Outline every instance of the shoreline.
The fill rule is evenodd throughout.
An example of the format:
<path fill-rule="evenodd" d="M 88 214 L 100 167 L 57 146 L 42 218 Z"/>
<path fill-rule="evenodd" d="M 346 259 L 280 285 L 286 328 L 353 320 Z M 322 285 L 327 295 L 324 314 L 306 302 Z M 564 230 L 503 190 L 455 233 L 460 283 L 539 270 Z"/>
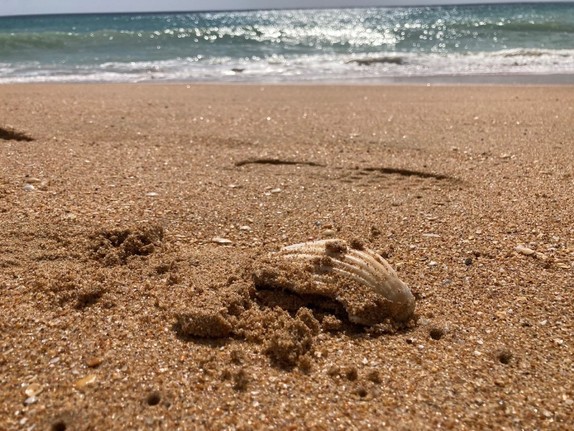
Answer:
<path fill-rule="evenodd" d="M 393 76 L 373 77 L 354 79 L 288 80 L 256 80 L 228 80 L 222 81 L 173 79 L 167 80 L 160 80 L 152 79 L 136 81 L 86 81 L 76 82 L 72 81 L 52 82 L 1 82 L 0 86 L 9 85 L 88 85 L 125 84 L 144 85 L 151 84 L 166 85 L 177 84 L 200 85 L 252 85 L 321 86 L 325 85 L 329 86 L 394 85 L 452 85 L 456 86 L 475 85 L 514 86 L 526 85 L 530 86 L 543 85 L 557 86 L 562 85 L 574 85 L 574 74 L 557 73 L 559 74 L 492 74 L 446 75 Z"/>
<path fill-rule="evenodd" d="M 574 122 L 574 87 L 570 85 L 225 85 L 158 84 L 0 84 L 0 128 L 14 132 L 0 135 L 0 367 L 2 371 L 0 429 L 155 428 L 178 429 L 334 429 L 375 428 L 434 429 L 569 429 L 574 401 L 574 340 L 572 282 L 574 271 L 574 158 L 571 126 Z M 416 296 L 416 317 L 405 324 L 358 325 L 351 322 L 344 305 L 276 297 L 254 281 L 267 266 L 266 256 L 287 245 L 328 238 L 358 241 L 385 258 Z"/>

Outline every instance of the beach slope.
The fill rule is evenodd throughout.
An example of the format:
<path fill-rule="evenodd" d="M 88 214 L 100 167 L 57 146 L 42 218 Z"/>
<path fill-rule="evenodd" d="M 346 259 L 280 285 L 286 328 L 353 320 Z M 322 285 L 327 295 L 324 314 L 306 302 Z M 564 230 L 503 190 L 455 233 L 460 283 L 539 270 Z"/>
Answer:
<path fill-rule="evenodd" d="M 573 305 L 574 247 L 574 86 L 232 86 L 171 84 L 167 85 L 0 85 L 0 330 L 0 429 L 315 429 L 565 429 L 574 421 Z M 291 243 L 337 237 L 369 248 L 384 256 L 416 296 L 416 318 L 399 325 L 389 321 L 367 328 L 351 323 L 340 306 L 268 290 L 253 281 L 267 255 Z"/>

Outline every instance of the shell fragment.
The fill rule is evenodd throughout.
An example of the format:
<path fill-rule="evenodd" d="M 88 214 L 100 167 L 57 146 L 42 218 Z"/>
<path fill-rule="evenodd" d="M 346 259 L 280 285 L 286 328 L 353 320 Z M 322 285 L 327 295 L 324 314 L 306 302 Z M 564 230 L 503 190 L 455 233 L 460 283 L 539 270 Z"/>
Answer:
<path fill-rule="evenodd" d="M 389 318 L 398 321 L 406 321 L 412 317 L 415 307 L 415 299 L 407 285 L 399 279 L 396 273 L 380 255 L 356 242 L 349 243 L 339 239 L 327 239 L 290 245 L 271 255 L 258 267 L 254 274 L 255 285 L 258 289 L 286 291 L 310 300 L 335 301 L 343 307 L 351 322 L 364 325 L 371 325 L 380 323 Z"/>

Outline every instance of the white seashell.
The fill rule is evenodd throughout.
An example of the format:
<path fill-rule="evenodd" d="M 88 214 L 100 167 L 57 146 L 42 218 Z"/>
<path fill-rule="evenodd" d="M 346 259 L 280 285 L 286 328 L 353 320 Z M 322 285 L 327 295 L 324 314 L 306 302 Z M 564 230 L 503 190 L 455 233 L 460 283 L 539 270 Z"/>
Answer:
<path fill-rule="evenodd" d="M 307 295 L 334 300 L 342 305 L 347 313 L 351 322 L 367 325 L 379 323 L 388 318 L 400 321 L 406 321 L 413 315 L 415 307 L 415 299 L 407 285 L 399 279 L 392 267 L 378 254 L 357 244 L 351 244 L 339 239 L 329 239 L 296 244 L 282 248 L 279 252 L 272 255 L 269 263 L 276 266 L 265 265 L 255 273 L 255 281 L 258 288 L 287 290 L 298 295 Z"/>
<path fill-rule="evenodd" d="M 515 251 L 524 255 L 533 255 L 537 253 L 533 250 L 525 246 L 521 245 L 517 245 L 514 249 Z"/>
<path fill-rule="evenodd" d="M 234 242 L 226 238 L 220 237 L 213 237 L 211 240 L 211 242 L 221 245 L 230 245 Z"/>

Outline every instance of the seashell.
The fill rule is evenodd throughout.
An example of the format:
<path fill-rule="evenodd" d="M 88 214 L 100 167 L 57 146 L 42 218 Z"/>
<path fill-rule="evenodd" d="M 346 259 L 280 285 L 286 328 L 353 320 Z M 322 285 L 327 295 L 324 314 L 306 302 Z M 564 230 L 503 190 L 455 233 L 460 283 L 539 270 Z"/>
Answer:
<path fill-rule="evenodd" d="M 381 323 L 388 318 L 398 321 L 405 321 L 412 317 L 415 307 L 415 299 L 407 285 L 399 279 L 396 273 L 384 258 L 373 251 L 364 247 L 359 242 L 348 242 L 338 239 L 327 239 L 290 245 L 269 256 L 254 273 L 256 289 L 266 290 L 288 291 L 303 299 L 324 307 L 333 301 L 343 307 L 351 322 L 366 325 Z"/>
<path fill-rule="evenodd" d="M 221 245 L 230 245 L 234 242 L 226 238 L 220 237 L 213 237 L 211 240 L 211 242 Z"/>
<path fill-rule="evenodd" d="M 535 251 L 525 246 L 522 245 L 518 245 L 513 249 L 517 252 L 524 255 L 535 255 L 536 253 Z"/>

